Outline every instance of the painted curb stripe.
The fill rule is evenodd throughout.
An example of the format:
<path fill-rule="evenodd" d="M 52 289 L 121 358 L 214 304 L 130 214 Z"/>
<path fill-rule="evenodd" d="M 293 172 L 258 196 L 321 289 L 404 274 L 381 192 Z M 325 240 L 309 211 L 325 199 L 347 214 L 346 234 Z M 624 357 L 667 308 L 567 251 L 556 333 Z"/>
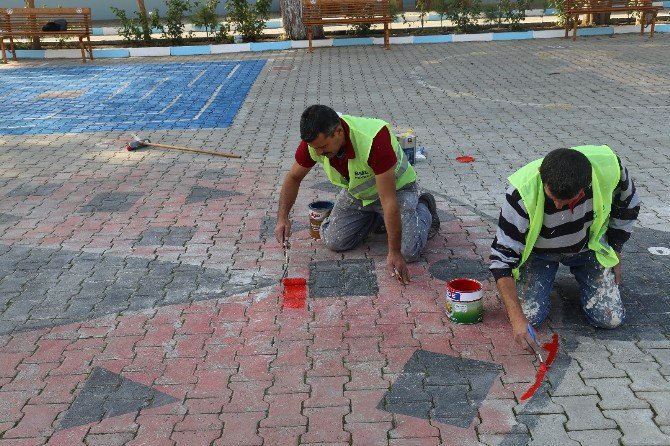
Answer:
<path fill-rule="evenodd" d="M 252 51 L 264 51 L 294 49 L 303 49 L 308 47 L 308 40 L 294 41 L 259 42 L 236 44 L 198 45 L 175 47 L 132 48 L 108 49 L 93 49 L 94 57 L 106 58 L 148 57 L 153 56 L 181 56 L 247 52 Z M 543 30 L 539 31 L 492 33 L 390 37 L 390 44 L 419 44 L 484 41 L 527 40 L 534 39 L 563 38 L 564 30 Z M 76 59 L 81 57 L 79 49 L 67 49 L 63 50 L 17 50 L 17 58 L 37 59 L 68 58 Z M 334 47 L 364 45 L 383 45 L 383 38 L 379 37 L 370 38 L 346 38 L 313 40 L 313 47 Z M 598 36 L 608 36 L 616 34 L 630 34 L 639 33 L 639 28 L 636 24 L 594 28 L 580 28 L 577 35 L 581 37 Z M 660 33 L 670 33 L 670 24 L 656 24 L 655 30 Z M 670 2 L 664 3 L 670 7 Z M 99 32 L 100 28 L 94 28 Z M 108 29 L 102 28 L 103 32 Z"/>
<path fill-rule="evenodd" d="M 524 40 L 533 39 L 533 31 L 528 31 L 526 32 L 512 32 L 494 33 L 492 40 L 496 41 L 505 40 Z"/>
<path fill-rule="evenodd" d="M 577 32 L 577 36 L 593 36 L 610 35 L 614 35 L 614 27 L 610 27 L 594 28 L 578 28 Z"/>
<path fill-rule="evenodd" d="M 291 41 L 282 41 L 280 42 L 266 42 L 260 43 L 252 42 L 250 45 L 250 51 L 259 51 L 280 50 L 291 49 Z"/>
<path fill-rule="evenodd" d="M 125 58 L 130 57 L 130 53 L 128 49 L 93 49 L 93 54 L 94 58 Z M 81 55 L 78 56 L 81 57 Z"/>
<path fill-rule="evenodd" d="M 419 44 L 440 43 L 449 43 L 453 42 L 453 35 L 436 35 L 432 36 L 413 36 L 413 43 Z"/>
<path fill-rule="evenodd" d="M 211 54 L 211 50 L 210 45 L 204 45 L 200 46 L 188 46 L 174 47 L 170 47 L 170 54 L 174 56 L 179 56 L 202 55 L 207 55 Z"/>
<path fill-rule="evenodd" d="M 369 38 L 353 38 L 333 39 L 333 47 L 344 46 L 373 45 L 373 38 Z"/>

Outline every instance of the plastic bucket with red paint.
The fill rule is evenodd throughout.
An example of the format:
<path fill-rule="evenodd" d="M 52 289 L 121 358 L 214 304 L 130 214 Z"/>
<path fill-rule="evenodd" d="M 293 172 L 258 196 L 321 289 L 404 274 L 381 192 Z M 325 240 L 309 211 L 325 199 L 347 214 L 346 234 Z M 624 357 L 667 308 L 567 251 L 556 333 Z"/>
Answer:
<path fill-rule="evenodd" d="M 483 316 L 482 285 L 479 281 L 467 278 L 459 278 L 447 282 L 446 306 L 447 314 L 451 321 L 462 324 L 473 324 L 482 321 Z"/>

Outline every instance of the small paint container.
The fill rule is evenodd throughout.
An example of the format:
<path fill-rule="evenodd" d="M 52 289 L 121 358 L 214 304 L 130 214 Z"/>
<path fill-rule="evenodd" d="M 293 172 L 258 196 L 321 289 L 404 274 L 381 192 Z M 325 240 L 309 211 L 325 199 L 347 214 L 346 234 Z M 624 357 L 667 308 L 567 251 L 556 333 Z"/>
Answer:
<path fill-rule="evenodd" d="M 320 227 L 322 223 L 328 216 L 334 207 L 334 203 L 330 201 L 314 201 L 309 206 L 310 234 L 313 239 L 318 240 L 320 239 Z"/>
<path fill-rule="evenodd" d="M 458 278 L 447 283 L 446 306 L 447 314 L 452 322 L 463 324 L 472 324 L 481 322 L 483 317 L 482 284 L 477 280 L 466 278 Z"/>

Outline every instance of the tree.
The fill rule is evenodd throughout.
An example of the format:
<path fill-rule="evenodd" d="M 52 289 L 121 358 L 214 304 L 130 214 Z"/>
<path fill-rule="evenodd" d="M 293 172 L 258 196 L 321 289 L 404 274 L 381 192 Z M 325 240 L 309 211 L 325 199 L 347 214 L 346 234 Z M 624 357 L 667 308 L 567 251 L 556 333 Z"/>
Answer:
<path fill-rule="evenodd" d="M 149 22 L 144 2 L 144 0 L 137 0 L 137 2 L 139 13 L 139 17 L 143 32 L 144 42 L 148 44 L 151 42 L 151 29 L 149 25 Z"/>
<path fill-rule="evenodd" d="M 41 48 L 41 43 L 39 37 L 33 37 L 32 39 L 32 43 L 31 48 L 36 50 L 40 50 Z M 24 4 L 26 8 L 35 8 L 35 4 L 34 0 L 25 0 Z"/>
<path fill-rule="evenodd" d="M 287 37 L 291 40 L 303 40 L 307 38 L 307 30 L 302 21 L 302 15 L 301 0 L 280 0 L 280 9 L 282 14 L 283 26 Z M 322 26 L 316 26 L 313 31 L 313 38 L 323 38 L 324 34 Z"/>

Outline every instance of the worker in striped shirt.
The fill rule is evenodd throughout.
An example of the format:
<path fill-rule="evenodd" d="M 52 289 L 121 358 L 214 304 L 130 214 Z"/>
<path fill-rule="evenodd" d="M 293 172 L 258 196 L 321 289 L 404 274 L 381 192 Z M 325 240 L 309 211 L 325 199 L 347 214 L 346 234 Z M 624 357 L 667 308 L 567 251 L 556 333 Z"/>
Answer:
<path fill-rule="evenodd" d="M 568 149 L 556 149 L 543 158 L 529 163 L 509 177 L 510 185 L 501 211 L 496 236 L 492 244 L 490 269 L 495 279 L 499 293 L 505 305 L 516 342 L 528 351 L 537 349 L 530 326 L 540 325 L 550 312 L 550 294 L 559 264 L 567 265 L 579 284 L 581 308 L 591 325 L 601 328 L 615 328 L 624 321 L 625 312 L 618 286 L 621 281 L 621 252 L 624 244 L 629 238 L 640 207 L 640 201 L 628 172 L 613 151 L 608 146 L 581 146 Z"/>

